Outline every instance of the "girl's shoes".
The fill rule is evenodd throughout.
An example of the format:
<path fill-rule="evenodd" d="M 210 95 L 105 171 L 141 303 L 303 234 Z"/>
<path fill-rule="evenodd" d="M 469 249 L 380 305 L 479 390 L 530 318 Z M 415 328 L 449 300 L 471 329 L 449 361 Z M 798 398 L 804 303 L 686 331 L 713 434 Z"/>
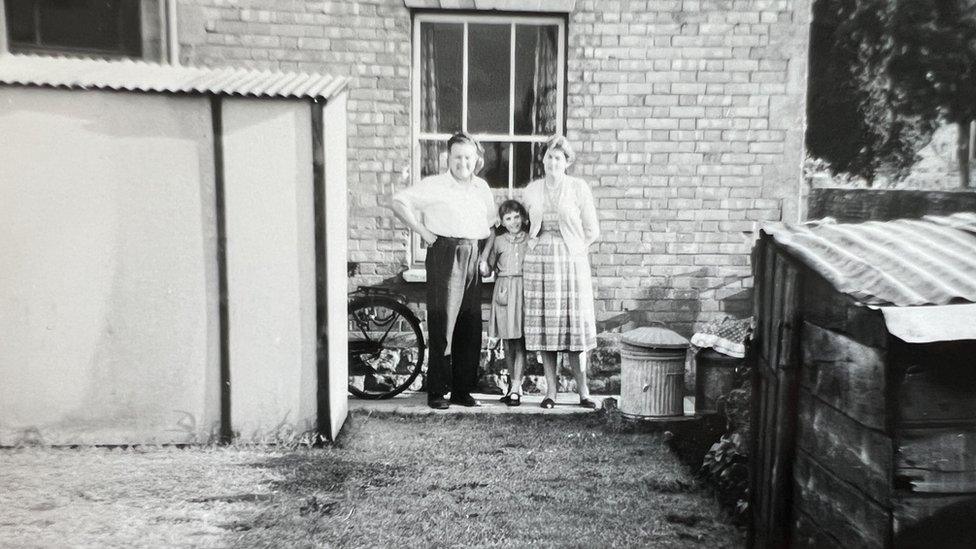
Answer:
<path fill-rule="evenodd" d="M 555 401 L 551 398 L 546 397 L 542 402 L 541 401 L 540 407 L 544 409 L 551 409 L 555 407 Z"/>
<path fill-rule="evenodd" d="M 588 398 L 580 398 L 580 406 L 584 408 L 593 409 L 597 408 L 596 402 Z"/>
<path fill-rule="evenodd" d="M 514 407 L 521 405 L 521 395 L 516 393 L 511 393 L 506 396 L 504 401 L 507 406 Z"/>

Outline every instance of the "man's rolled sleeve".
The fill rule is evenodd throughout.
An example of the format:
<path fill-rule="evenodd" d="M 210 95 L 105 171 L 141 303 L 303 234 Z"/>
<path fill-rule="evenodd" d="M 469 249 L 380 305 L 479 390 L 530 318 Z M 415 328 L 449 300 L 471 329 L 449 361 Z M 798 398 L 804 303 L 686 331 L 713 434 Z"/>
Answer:
<path fill-rule="evenodd" d="M 430 187 L 423 181 L 407 187 L 395 193 L 392 198 L 393 201 L 401 203 L 416 214 L 421 212 L 428 203 L 428 199 L 431 195 L 430 191 L 424 192 L 425 187 Z"/>

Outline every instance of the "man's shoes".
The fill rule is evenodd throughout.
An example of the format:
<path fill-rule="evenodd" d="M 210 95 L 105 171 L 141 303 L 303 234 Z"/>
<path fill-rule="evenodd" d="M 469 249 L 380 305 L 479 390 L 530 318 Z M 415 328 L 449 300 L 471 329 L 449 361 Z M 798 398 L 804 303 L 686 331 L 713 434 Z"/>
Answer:
<path fill-rule="evenodd" d="M 468 407 L 477 407 L 481 405 L 480 402 L 475 399 L 469 394 L 460 394 L 454 395 L 453 393 L 449 401 L 451 404 L 455 404 Z"/>
<path fill-rule="evenodd" d="M 433 397 L 428 397 L 428 406 L 431 408 L 440 410 L 449 409 L 449 401 L 442 396 L 437 396 Z"/>

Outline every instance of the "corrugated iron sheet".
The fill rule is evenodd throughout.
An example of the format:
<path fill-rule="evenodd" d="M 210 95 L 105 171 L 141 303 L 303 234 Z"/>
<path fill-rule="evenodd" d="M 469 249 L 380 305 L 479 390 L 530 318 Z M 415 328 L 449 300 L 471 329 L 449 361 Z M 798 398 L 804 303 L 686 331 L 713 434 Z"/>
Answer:
<path fill-rule="evenodd" d="M 966 212 L 948 216 L 850 224 L 841 224 L 826 220 L 797 225 L 778 223 L 764 225 L 762 231 L 770 235 L 779 244 L 827 279 L 836 289 L 869 306 L 888 306 L 943 305 L 953 303 L 976 302 L 976 213 Z"/>
<path fill-rule="evenodd" d="M 24 55 L 0 55 L 0 83 L 8 84 L 58 87 L 81 89 L 102 89 L 180 93 L 205 93 L 261 97 L 329 99 L 342 91 L 348 82 L 347 78 L 320 74 L 279 72 L 239 68 L 209 68 L 162 65 L 130 60 L 117 61 Z"/>

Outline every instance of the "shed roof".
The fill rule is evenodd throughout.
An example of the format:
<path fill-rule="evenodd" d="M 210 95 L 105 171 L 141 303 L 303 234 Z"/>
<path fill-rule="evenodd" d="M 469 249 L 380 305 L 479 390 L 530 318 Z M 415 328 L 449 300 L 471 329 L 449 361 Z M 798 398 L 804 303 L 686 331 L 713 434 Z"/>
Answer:
<path fill-rule="evenodd" d="M 1 55 L 0 60 L 0 83 L 7 84 L 60 87 L 76 89 L 101 89 L 181 93 L 205 93 L 259 97 L 329 99 L 341 92 L 347 84 L 348 78 L 312 73 L 298 73 L 265 71 L 241 68 L 210 68 L 165 65 L 129 60 L 108 60 L 26 55 Z"/>
<path fill-rule="evenodd" d="M 854 224 L 843 224 L 827 219 L 796 225 L 777 223 L 764 225 L 762 230 L 832 284 L 839 291 L 849 295 L 861 303 L 873 307 L 892 306 L 943 305 L 954 303 L 976 302 L 976 211 L 944 216 L 927 216 L 921 219 L 905 219 L 883 222 L 874 221 Z"/>

